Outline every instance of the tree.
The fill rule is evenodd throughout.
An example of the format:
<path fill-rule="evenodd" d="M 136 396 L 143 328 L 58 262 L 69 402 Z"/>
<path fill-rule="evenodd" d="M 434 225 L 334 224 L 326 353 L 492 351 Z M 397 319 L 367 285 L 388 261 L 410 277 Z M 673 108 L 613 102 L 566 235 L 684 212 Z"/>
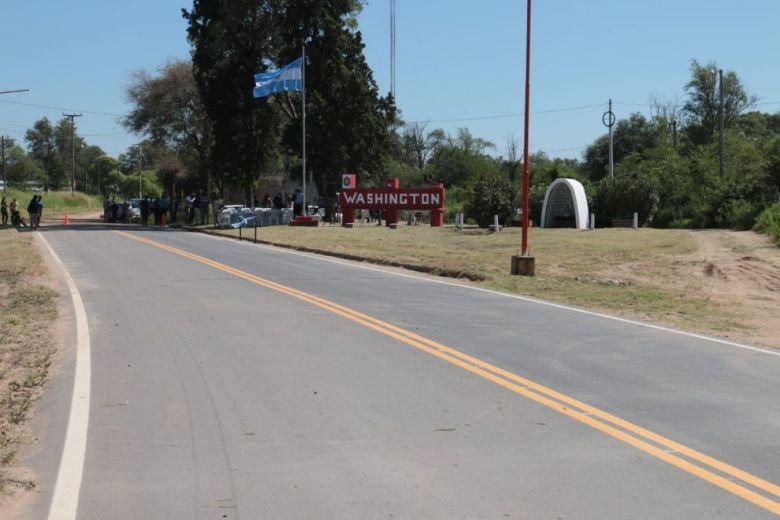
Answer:
<path fill-rule="evenodd" d="M 43 172 L 37 161 L 25 153 L 24 149 L 17 145 L 12 145 L 6 144 L 5 155 L 5 161 L 6 175 L 9 185 L 32 181 L 39 181 L 43 176 Z"/>
<path fill-rule="evenodd" d="M 33 128 L 27 130 L 25 134 L 25 140 L 28 146 L 28 151 L 31 157 L 38 161 L 43 171 L 44 188 L 57 190 L 65 185 L 65 171 L 58 150 L 58 134 L 48 119 L 44 117 L 34 123 Z"/>
<path fill-rule="evenodd" d="M 683 107 L 683 111 L 687 119 L 686 130 L 691 140 L 697 144 L 703 144 L 709 142 L 719 129 L 720 95 L 718 83 L 718 66 L 713 61 L 706 65 L 701 65 L 695 58 L 691 63 L 691 78 L 684 88 L 689 96 Z M 755 104 L 758 98 L 747 93 L 736 73 L 732 71 L 728 71 L 723 74 L 724 126 L 730 127 L 741 113 Z"/>
<path fill-rule="evenodd" d="M 364 45 L 361 34 L 356 28 L 356 16 L 363 4 L 356 0 L 288 0 L 280 3 L 275 22 L 276 50 L 273 61 L 277 66 L 289 63 L 301 55 L 301 46 L 306 40 L 307 138 L 308 169 L 315 172 L 320 193 L 324 192 L 326 185 L 336 183 L 344 172 L 357 172 L 364 180 L 363 184 L 379 183 L 384 176 L 386 163 L 392 139 L 392 130 L 396 122 L 396 108 L 392 96 L 380 97 L 376 82 L 363 54 Z M 289 154 L 301 150 L 302 131 L 298 95 L 287 94 L 275 97 L 274 102 L 280 105 L 288 121 L 284 136 L 284 143 Z"/>
<path fill-rule="evenodd" d="M 249 200 L 252 183 L 262 169 L 270 164 L 277 151 L 278 114 L 268 98 L 253 99 L 254 74 L 271 67 L 273 54 L 272 37 L 281 29 L 275 26 L 275 11 L 286 4 L 280 1 L 235 0 L 228 2 L 217 0 L 194 0 L 192 11 L 183 10 L 183 15 L 188 23 L 188 40 L 191 46 L 194 78 L 204 107 L 213 125 L 213 140 L 211 144 L 211 170 L 215 177 L 241 186 Z"/>
<path fill-rule="evenodd" d="M 188 61 L 178 60 L 169 62 L 160 68 L 157 75 L 153 76 L 145 71 L 136 72 L 130 84 L 126 89 L 126 97 L 133 104 L 133 108 L 124 121 L 124 125 L 134 132 L 146 134 L 152 143 L 164 146 L 175 151 L 180 157 L 179 170 L 186 165 L 195 173 L 196 181 L 200 186 L 205 186 L 208 180 L 209 154 L 212 143 L 212 125 L 201 99 L 193 74 L 192 63 Z"/>
<path fill-rule="evenodd" d="M 655 146 L 658 136 L 657 126 L 639 113 L 633 113 L 629 118 L 618 121 L 613 134 L 613 150 L 614 160 L 616 164 L 631 153 L 641 153 Z M 587 176 L 594 182 L 599 180 L 608 174 L 609 160 L 609 139 L 608 134 L 604 134 L 586 149 L 583 168 Z"/>
<path fill-rule="evenodd" d="M 637 211 L 640 225 L 650 222 L 658 208 L 659 198 L 657 191 L 653 182 L 635 172 L 620 173 L 613 178 L 603 178 L 597 186 L 594 204 L 596 213 L 608 221 L 617 218 L 630 218 Z"/>
<path fill-rule="evenodd" d="M 500 223 L 505 223 L 513 216 L 515 209 L 514 203 L 516 192 L 512 185 L 504 175 L 492 172 L 481 174 L 474 184 L 465 205 L 464 210 L 467 216 L 474 219 L 480 227 L 488 227 L 493 223 L 494 215 L 498 215 Z"/>
<path fill-rule="evenodd" d="M 98 168 L 98 159 L 105 156 L 105 152 L 98 146 L 92 145 L 85 145 L 78 151 L 77 158 L 76 186 L 86 193 L 92 192 L 97 193 L 101 193 L 99 183 L 101 181 Z"/>
<path fill-rule="evenodd" d="M 430 140 L 430 135 L 424 134 L 428 123 L 413 123 L 405 127 L 401 137 L 402 148 L 408 163 L 414 166 L 420 171 L 424 168 L 431 151 Z"/>
<path fill-rule="evenodd" d="M 490 141 L 480 138 L 475 138 L 467 128 L 459 128 L 457 132 L 457 136 L 453 139 L 453 143 L 465 153 L 473 155 L 483 155 L 486 150 L 495 148 L 495 144 Z"/>

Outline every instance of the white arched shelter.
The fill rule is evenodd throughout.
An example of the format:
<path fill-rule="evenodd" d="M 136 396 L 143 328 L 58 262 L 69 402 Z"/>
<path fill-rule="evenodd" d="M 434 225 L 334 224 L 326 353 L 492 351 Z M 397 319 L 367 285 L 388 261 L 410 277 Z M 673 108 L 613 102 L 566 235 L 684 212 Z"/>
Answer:
<path fill-rule="evenodd" d="M 542 211 L 541 222 L 541 228 L 565 228 L 588 229 L 588 203 L 584 187 L 578 180 L 565 178 L 558 178 L 546 190 Z"/>

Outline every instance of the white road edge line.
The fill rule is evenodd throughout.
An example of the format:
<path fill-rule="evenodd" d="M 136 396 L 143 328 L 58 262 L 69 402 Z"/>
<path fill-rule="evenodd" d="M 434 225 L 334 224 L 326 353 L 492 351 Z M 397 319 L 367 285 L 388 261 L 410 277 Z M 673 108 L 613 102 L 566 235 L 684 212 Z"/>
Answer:
<path fill-rule="evenodd" d="M 401 273 L 373 266 L 368 266 L 355 262 L 280 247 L 246 241 L 239 241 L 245 245 L 269 249 L 277 252 L 301 256 L 351 267 L 361 269 L 438 284 L 456 287 L 490 294 L 591 316 L 692 338 L 717 343 L 723 345 L 770 355 L 780 357 L 780 352 L 699 334 L 605 314 L 528 297 L 501 292 L 492 290 L 413 274 Z M 221 237 L 207 233 L 191 233 L 195 235 L 203 236 L 235 243 L 235 239 Z"/>
<path fill-rule="evenodd" d="M 77 336 L 76 364 L 72 397 L 64 447 L 48 516 L 49 520 L 73 520 L 77 518 L 78 503 L 84 467 L 89 419 L 90 401 L 91 359 L 89 330 L 86 312 L 79 291 L 65 265 L 51 247 L 42 234 L 37 234 L 56 263 L 62 267 L 75 312 Z"/>

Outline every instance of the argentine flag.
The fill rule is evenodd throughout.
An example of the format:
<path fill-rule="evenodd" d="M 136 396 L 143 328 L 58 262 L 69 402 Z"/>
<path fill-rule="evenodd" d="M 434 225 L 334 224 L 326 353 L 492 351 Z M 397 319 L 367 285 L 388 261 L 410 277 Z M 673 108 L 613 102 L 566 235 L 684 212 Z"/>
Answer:
<path fill-rule="evenodd" d="M 287 92 L 291 91 L 302 92 L 302 58 L 299 58 L 282 68 L 277 70 L 259 73 L 255 75 L 255 87 L 253 92 L 255 98 L 265 97 L 278 92 Z"/>

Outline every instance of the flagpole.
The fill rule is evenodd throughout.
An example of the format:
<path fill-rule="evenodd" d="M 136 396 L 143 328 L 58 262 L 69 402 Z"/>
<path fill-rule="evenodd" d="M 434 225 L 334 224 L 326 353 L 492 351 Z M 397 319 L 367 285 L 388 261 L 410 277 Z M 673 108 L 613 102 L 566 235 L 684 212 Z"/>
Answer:
<path fill-rule="evenodd" d="M 306 97 L 305 74 L 306 67 L 305 54 L 305 39 L 302 48 L 302 62 L 301 66 L 302 76 L 302 158 L 303 194 L 303 205 L 304 215 L 308 215 L 306 188 Z"/>

